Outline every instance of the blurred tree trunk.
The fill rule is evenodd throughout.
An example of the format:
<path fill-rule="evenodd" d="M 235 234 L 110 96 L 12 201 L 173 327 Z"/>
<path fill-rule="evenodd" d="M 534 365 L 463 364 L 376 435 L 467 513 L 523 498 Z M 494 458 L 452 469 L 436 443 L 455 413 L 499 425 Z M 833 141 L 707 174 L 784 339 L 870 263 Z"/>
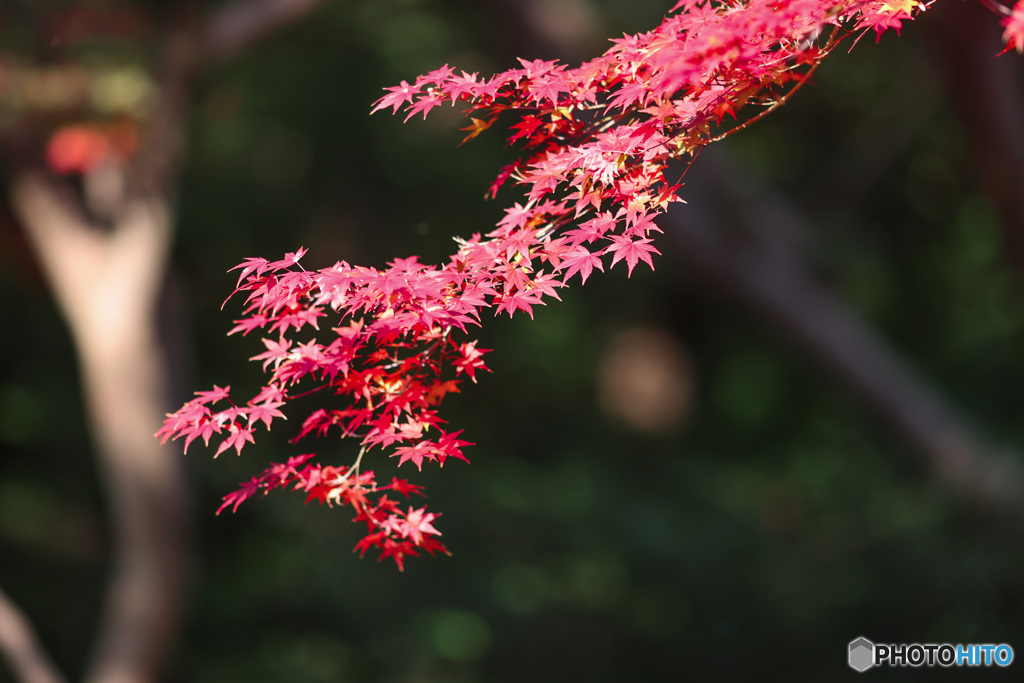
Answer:
<path fill-rule="evenodd" d="M 141 683 L 157 680 L 179 632 L 190 553 L 187 538 L 187 492 L 180 449 L 160 446 L 154 437 L 172 400 L 165 349 L 159 335 L 158 310 L 165 282 L 173 233 L 173 196 L 184 143 L 190 81 L 194 70 L 209 60 L 232 58 L 255 42 L 311 12 L 322 0 L 236 0 L 200 23 L 194 3 L 183 3 L 163 46 L 158 77 L 158 101 L 145 127 L 141 146 L 129 167 L 110 163 L 88 172 L 82 193 L 42 170 L 32 156 L 20 156 L 11 175 L 10 202 L 73 336 L 94 448 L 110 503 L 114 555 L 111 577 L 92 655 L 82 680 L 92 683 Z M 55 683 L 63 679 L 44 652 L 27 618 L 0 592 L 0 646 L 20 679 L 29 683 Z"/>
<path fill-rule="evenodd" d="M 169 404 L 165 363 L 156 328 L 156 310 L 165 273 L 170 235 L 168 208 L 163 200 L 153 199 L 129 204 L 113 229 L 106 232 L 77 215 L 74 203 L 39 175 L 25 175 L 15 181 L 11 200 L 73 336 L 83 382 L 84 397 L 96 452 L 110 500 L 115 559 L 95 653 L 86 680 L 110 682 L 153 681 L 171 645 L 180 617 L 187 553 L 185 528 L 186 494 L 182 460 L 175 449 L 161 448 L 153 437 Z"/>
<path fill-rule="evenodd" d="M 20 169 L 14 173 L 10 201 L 73 337 L 94 448 L 109 500 L 113 538 L 113 565 L 92 655 L 83 678 L 90 683 L 142 683 L 156 679 L 175 641 L 181 618 L 189 553 L 186 528 L 187 494 L 182 459 L 176 449 L 161 447 L 154 436 L 171 404 L 165 353 L 158 334 L 158 307 L 164 286 L 172 234 L 171 198 L 183 145 L 189 77 L 193 66 L 194 23 L 186 17 L 170 31 L 162 56 L 159 99 L 145 129 L 140 149 L 128 168 L 109 162 L 89 172 L 80 193 L 39 171 Z"/>

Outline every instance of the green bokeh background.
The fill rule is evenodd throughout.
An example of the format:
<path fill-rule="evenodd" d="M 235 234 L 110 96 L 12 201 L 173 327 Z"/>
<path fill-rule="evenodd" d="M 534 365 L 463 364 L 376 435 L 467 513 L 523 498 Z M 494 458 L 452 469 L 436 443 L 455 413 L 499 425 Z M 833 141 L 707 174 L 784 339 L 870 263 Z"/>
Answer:
<path fill-rule="evenodd" d="M 287 427 L 264 437 L 242 457 L 211 458 L 198 447 L 187 456 L 193 490 L 194 565 L 186 626 L 166 681 L 379 681 L 383 682 L 740 680 L 822 681 L 856 676 L 845 664 L 845 645 L 860 634 L 879 642 L 1005 642 L 1023 647 L 1021 524 L 963 503 L 928 475 L 917 454 L 842 385 L 730 299 L 692 279 L 663 238 L 657 273 L 613 269 L 528 318 L 489 320 L 480 334 L 493 372 L 446 402 L 447 418 L 472 440 L 471 463 L 404 473 L 427 488 L 452 557 L 411 559 L 405 572 L 351 554 L 359 535 L 347 512 L 303 505 L 299 495 L 279 494 L 244 504 L 236 515 L 213 516 L 220 497 L 267 462 L 295 454 Z M 224 271 L 245 257 L 310 248 L 307 267 L 344 260 L 375 265 L 411 253 L 438 260 L 452 249 L 451 237 L 489 229 L 513 193 L 487 203 L 481 198 L 496 170 L 511 158 L 495 130 L 459 148 L 461 120 L 449 110 L 403 125 L 400 118 L 367 113 L 383 88 L 446 63 L 487 73 L 512 66 L 527 44 L 501 17 L 502 1 L 379 0 L 338 2 L 232 63 L 206 71 L 196 84 L 178 211 L 174 290 L 189 322 L 181 394 L 218 383 L 246 392 L 261 380 L 248 358 L 261 349 L 257 338 L 224 337 L 238 308 L 219 309 L 235 278 Z M 1023 448 L 1024 310 L 995 211 L 972 175 L 966 143 L 921 24 L 830 57 L 810 86 L 778 113 L 725 143 L 739 168 L 812 215 L 814 271 L 997 443 Z M 70 338 L 32 267 L 4 254 L 0 282 L 0 583 L 30 615 L 63 670 L 79 672 L 87 654 L 108 566 L 106 508 L 90 452 Z M 650 437 L 604 415 L 596 394 L 601 354 L 619 329 L 652 325 L 676 335 L 692 363 L 693 403 L 685 421 L 669 434 Z M 890 121 L 905 128 L 893 157 L 855 204 L 826 180 L 846 178 L 847 164 L 894 139 L 862 137 Z M 579 0 L 591 7 L 601 37 L 651 28 L 669 3 L 652 0 Z M 146 48 L 92 45 L 84 59 L 144 61 Z M 934 680 L 950 671 L 871 671 L 883 680 Z M 345 463 L 351 445 L 323 445 Z M 392 464 L 382 459 L 372 466 L 390 476 Z"/>

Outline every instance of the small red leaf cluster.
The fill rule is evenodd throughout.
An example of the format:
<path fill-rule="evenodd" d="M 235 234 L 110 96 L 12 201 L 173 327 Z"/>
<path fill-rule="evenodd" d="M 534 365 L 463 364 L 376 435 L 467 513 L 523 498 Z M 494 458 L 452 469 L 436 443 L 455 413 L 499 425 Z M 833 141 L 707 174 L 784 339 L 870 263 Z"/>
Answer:
<path fill-rule="evenodd" d="M 61 174 L 87 174 L 106 162 L 123 163 L 132 157 L 138 145 L 138 130 L 132 122 L 118 122 L 106 125 L 90 124 L 81 124 L 64 126 L 55 131 L 48 140 L 46 151 L 47 164 L 54 173 Z"/>
<path fill-rule="evenodd" d="M 399 564 L 421 549 L 446 552 L 425 508 L 402 510 L 386 493 L 419 493 L 419 488 L 397 479 L 384 486 L 361 464 L 365 454 L 376 448 L 413 465 L 464 458 L 461 432 L 447 430 L 437 411 L 445 396 L 486 368 L 483 349 L 466 336 L 468 326 L 480 324 L 483 310 L 530 315 L 577 275 L 584 283 L 594 272 L 623 262 L 629 275 L 640 262 L 653 267 L 655 220 L 678 195 L 680 180 L 667 180 L 671 162 L 690 163 L 704 146 L 730 132 L 722 127 L 748 104 L 770 111 L 805 81 L 822 58 L 851 33 L 896 28 L 921 4 L 910 1 L 758 0 L 729 3 L 682 0 L 653 32 L 619 38 L 603 56 L 572 69 L 553 61 L 521 61 L 520 67 L 486 78 L 444 67 L 389 89 L 373 109 L 405 110 L 408 118 L 448 103 L 465 105 L 470 139 L 508 116 L 509 143 L 522 147 L 522 157 L 499 173 L 488 195 L 510 180 L 523 188 L 524 199 L 507 208 L 493 231 L 457 240 L 458 248 L 445 264 L 427 266 L 414 257 L 395 260 L 382 269 L 340 263 L 313 273 L 301 268 L 302 250 L 275 262 L 253 257 L 243 262 L 236 292 L 246 295 L 245 313 L 231 332 L 261 332 L 265 350 L 254 357 L 269 376 L 261 391 L 242 405 L 231 400 L 227 388 L 203 392 L 166 419 L 160 438 L 219 440 L 216 454 L 251 443 L 260 423 L 269 429 L 290 401 L 315 392 L 324 401 L 305 418 L 294 440 L 333 435 L 358 439 L 359 452 L 351 466 L 323 466 L 310 453 L 272 466 L 225 498 L 221 510 L 278 487 L 304 491 L 308 500 L 351 506 L 368 531 L 356 547 L 362 554 L 373 547 Z"/>

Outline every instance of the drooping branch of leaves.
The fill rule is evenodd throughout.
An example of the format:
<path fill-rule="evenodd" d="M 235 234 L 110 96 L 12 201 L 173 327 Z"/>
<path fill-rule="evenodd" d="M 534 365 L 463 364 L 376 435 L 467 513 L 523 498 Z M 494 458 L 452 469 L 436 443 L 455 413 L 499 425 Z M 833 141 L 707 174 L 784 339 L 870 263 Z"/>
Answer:
<path fill-rule="evenodd" d="M 509 207 L 493 231 L 457 240 L 458 251 L 444 264 L 426 266 L 415 257 L 396 259 L 385 270 L 341 263 L 314 273 L 303 269 L 301 250 L 276 261 L 252 257 L 242 264 L 236 294 L 245 294 L 245 312 L 231 333 L 261 331 L 266 351 L 255 356 L 269 376 L 261 392 L 243 402 L 232 401 L 228 387 L 203 392 L 168 418 L 158 435 L 163 439 L 219 439 L 216 454 L 253 443 L 259 422 L 269 429 L 290 400 L 317 392 L 324 404 L 306 418 L 294 441 L 313 435 L 352 437 L 360 443 L 352 465 L 324 465 L 310 452 L 270 467 L 225 498 L 221 510 L 280 487 L 304 491 L 308 501 L 351 506 L 367 531 L 357 550 L 375 549 L 398 564 L 422 550 L 446 553 L 427 508 L 403 505 L 388 495 L 420 494 L 419 488 L 393 476 L 388 484 L 364 466 L 365 455 L 377 448 L 414 465 L 464 458 L 462 431 L 446 428 L 437 411 L 444 397 L 486 367 L 476 342 L 466 337 L 469 326 L 480 324 L 483 309 L 529 315 L 578 274 L 583 283 L 595 272 L 624 262 L 629 275 L 641 261 L 653 268 L 652 233 L 661 232 L 656 221 L 679 196 L 681 177 L 669 177 L 670 165 L 681 161 L 687 169 L 703 148 L 777 109 L 804 84 L 825 57 L 843 42 L 895 29 L 925 7 L 919 2 L 780 0 L 733 3 L 683 0 L 651 32 L 617 39 L 604 55 L 573 69 L 553 61 L 522 61 L 520 67 L 486 78 L 445 67 L 388 89 L 373 110 L 405 111 L 407 119 L 446 104 L 462 105 L 469 121 L 467 141 L 502 121 L 510 131 L 508 142 L 521 148 L 521 158 L 501 171 L 487 193 L 493 197 L 508 182 L 522 188 L 523 200 Z M 1007 45 L 1020 48 L 1019 17 L 1006 9 Z"/>

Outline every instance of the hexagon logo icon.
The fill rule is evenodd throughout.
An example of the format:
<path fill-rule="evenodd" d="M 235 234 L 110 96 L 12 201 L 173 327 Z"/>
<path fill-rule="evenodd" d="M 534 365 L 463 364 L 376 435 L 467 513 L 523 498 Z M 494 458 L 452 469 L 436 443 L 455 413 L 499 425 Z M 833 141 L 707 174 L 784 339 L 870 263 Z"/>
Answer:
<path fill-rule="evenodd" d="M 850 667 L 859 672 L 863 672 L 870 668 L 874 665 L 874 644 L 862 636 L 849 643 L 848 658 L 848 662 Z"/>

